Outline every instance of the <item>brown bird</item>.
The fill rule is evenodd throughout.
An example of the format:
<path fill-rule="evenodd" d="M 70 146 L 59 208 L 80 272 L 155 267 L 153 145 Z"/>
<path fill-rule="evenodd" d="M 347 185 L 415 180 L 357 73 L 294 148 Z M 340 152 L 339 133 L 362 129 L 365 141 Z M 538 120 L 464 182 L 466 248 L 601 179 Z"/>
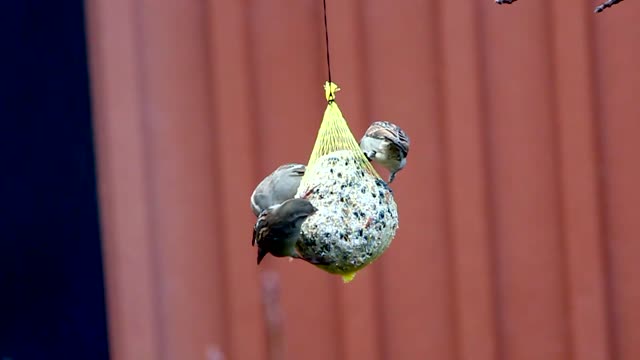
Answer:
<path fill-rule="evenodd" d="M 405 167 L 409 150 L 410 140 L 406 133 L 398 126 L 387 121 L 376 121 L 371 124 L 360 141 L 360 147 L 370 161 L 375 161 L 391 172 L 388 183 L 392 182 L 399 171 Z"/>
<path fill-rule="evenodd" d="M 324 264 L 324 262 L 318 259 L 307 259 L 297 253 L 296 244 L 300 236 L 300 229 L 303 222 L 310 216 L 314 214 L 317 210 L 308 200 L 301 198 L 288 199 L 281 204 L 272 206 L 263 211 L 259 216 L 253 231 L 252 246 L 257 245 L 258 249 L 257 264 L 269 253 L 276 257 L 289 257 L 301 259 L 309 262 L 313 264 Z"/>

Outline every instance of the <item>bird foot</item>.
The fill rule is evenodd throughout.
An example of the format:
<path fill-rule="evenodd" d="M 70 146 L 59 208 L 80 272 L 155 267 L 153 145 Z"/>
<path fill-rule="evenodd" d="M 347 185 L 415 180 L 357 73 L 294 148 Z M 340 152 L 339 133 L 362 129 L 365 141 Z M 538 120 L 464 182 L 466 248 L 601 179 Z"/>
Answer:
<path fill-rule="evenodd" d="M 291 259 L 295 258 L 298 259 L 303 260 L 311 264 L 316 265 L 331 265 L 332 261 L 322 257 L 314 257 L 308 258 L 296 253 L 295 255 L 290 258 Z"/>

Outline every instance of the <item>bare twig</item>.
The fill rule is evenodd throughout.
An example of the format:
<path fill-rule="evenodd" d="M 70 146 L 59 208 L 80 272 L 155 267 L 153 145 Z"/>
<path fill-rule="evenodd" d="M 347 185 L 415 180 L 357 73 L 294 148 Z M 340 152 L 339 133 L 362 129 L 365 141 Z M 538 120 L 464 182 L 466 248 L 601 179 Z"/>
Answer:
<path fill-rule="evenodd" d="M 596 7 L 594 11 L 594 13 L 598 13 L 603 11 L 606 8 L 610 7 L 619 3 L 623 1 L 624 0 L 607 0 L 602 4 Z"/>
<path fill-rule="evenodd" d="M 278 274 L 273 271 L 264 271 L 262 274 L 262 299 L 264 312 L 264 316 L 267 334 L 268 360 L 283 360 L 285 356 L 285 341 L 283 327 L 283 313 L 280 304 L 280 279 Z"/>

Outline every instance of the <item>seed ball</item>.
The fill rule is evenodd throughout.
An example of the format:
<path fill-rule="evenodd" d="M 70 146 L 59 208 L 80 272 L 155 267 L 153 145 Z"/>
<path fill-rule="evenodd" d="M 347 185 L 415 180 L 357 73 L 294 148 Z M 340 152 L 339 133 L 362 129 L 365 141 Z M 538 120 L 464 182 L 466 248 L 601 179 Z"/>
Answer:
<path fill-rule="evenodd" d="M 389 247 L 398 227 L 398 218 L 397 207 L 391 190 L 386 183 L 379 178 L 363 170 L 351 150 L 340 150 L 320 157 L 312 167 L 308 168 L 296 197 L 306 197 L 318 210 L 301 225 L 301 237 L 297 244 L 299 253 L 307 258 L 320 258 L 332 264 L 318 266 L 331 273 L 342 274 L 353 273 L 374 261 Z"/>

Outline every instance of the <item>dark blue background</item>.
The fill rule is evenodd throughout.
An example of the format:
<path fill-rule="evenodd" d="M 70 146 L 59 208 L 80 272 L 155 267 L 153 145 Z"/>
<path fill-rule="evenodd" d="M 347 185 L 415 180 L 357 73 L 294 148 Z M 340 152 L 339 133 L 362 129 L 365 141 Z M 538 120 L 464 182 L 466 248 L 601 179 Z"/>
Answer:
<path fill-rule="evenodd" d="M 0 6 L 0 235 L 0 359 L 108 359 L 108 351 L 100 238 L 99 231 L 85 35 L 83 2 L 78 0 L 54 1 L 19 0 L 2 2 Z"/>

